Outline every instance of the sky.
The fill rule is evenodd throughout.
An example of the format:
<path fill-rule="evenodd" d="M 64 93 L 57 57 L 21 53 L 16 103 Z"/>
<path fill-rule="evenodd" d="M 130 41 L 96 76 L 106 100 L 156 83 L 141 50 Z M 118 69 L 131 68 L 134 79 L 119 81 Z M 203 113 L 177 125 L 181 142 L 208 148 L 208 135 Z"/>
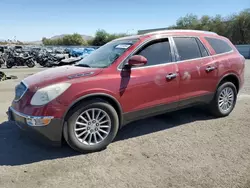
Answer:
<path fill-rule="evenodd" d="M 191 13 L 199 16 L 206 15 L 214 16 L 218 14 L 225 16 L 242 11 L 243 9 L 250 8 L 250 0 L 208 0 L 204 1 L 200 0 L 125 0 L 43 0 L 0 0 L 0 39 L 8 39 L 12 40 L 16 37 L 17 40 L 24 41 L 34 41 L 41 40 L 43 36 L 48 38 L 55 35 L 76 33 L 94 36 L 96 30 L 103 29 L 111 33 L 135 33 L 141 29 L 149 29 L 166 27 L 175 24 L 177 19 Z"/>

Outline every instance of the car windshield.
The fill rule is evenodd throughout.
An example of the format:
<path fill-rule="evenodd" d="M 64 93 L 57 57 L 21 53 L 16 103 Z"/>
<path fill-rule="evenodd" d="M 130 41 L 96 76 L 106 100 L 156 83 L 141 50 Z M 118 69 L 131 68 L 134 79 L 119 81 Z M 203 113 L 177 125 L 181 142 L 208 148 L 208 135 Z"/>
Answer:
<path fill-rule="evenodd" d="M 94 51 L 76 64 L 76 66 L 88 67 L 95 68 L 104 68 L 109 66 L 119 57 L 134 44 L 139 40 L 137 39 L 132 39 L 134 40 L 128 39 L 121 39 L 123 40 L 118 40 L 112 41 L 108 43 Z"/>

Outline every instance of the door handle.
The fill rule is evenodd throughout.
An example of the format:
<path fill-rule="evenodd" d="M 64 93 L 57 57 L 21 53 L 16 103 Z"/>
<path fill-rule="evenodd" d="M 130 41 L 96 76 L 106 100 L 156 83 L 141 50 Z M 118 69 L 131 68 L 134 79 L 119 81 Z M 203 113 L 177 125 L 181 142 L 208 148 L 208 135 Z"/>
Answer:
<path fill-rule="evenodd" d="M 213 66 L 209 66 L 206 68 L 206 72 L 210 72 L 216 69 L 217 68 Z"/>
<path fill-rule="evenodd" d="M 167 75 L 166 74 L 166 79 L 171 80 L 177 77 L 177 74 L 175 73 L 171 73 Z"/>

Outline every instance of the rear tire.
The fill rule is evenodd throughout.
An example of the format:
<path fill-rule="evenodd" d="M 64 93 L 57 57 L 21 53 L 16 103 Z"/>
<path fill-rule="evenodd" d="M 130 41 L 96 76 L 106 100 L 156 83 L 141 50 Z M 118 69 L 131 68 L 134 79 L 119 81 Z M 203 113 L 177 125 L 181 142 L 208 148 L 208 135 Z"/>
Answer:
<path fill-rule="evenodd" d="M 235 106 L 237 99 L 237 90 L 234 84 L 230 82 L 224 82 L 219 86 L 211 103 L 210 104 L 209 110 L 212 115 L 216 117 L 224 117 L 229 115 L 233 110 Z"/>
<path fill-rule="evenodd" d="M 8 69 L 12 68 L 12 64 L 8 64 L 7 62 L 6 66 Z"/>
<path fill-rule="evenodd" d="M 3 64 L 4 66 L 4 62 L 1 58 L 0 61 L 0 68 L 1 68 Z"/>
<path fill-rule="evenodd" d="M 35 66 L 35 62 L 31 59 L 29 60 L 28 61 L 26 64 L 29 68 L 33 68 Z"/>
<path fill-rule="evenodd" d="M 113 140 L 117 134 L 119 127 L 119 119 L 117 113 L 113 107 L 105 101 L 96 99 L 94 100 L 84 102 L 72 109 L 70 113 L 64 128 L 63 134 L 66 141 L 71 148 L 82 153 L 87 153 L 99 151 L 105 149 Z M 94 108 L 94 113 L 92 112 Z M 106 116 L 102 119 L 100 118 Z M 100 113 L 98 117 L 99 111 Z M 84 119 L 80 118 L 83 117 Z"/>
<path fill-rule="evenodd" d="M 52 63 L 49 61 L 46 62 L 44 67 L 50 67 L 48 68 L 52 67 Z"/>

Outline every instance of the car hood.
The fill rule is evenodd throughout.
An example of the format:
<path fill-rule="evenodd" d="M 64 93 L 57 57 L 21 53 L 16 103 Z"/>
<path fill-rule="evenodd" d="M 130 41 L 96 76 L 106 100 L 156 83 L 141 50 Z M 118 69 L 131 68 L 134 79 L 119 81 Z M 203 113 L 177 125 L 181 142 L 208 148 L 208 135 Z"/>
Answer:
<path fill-rule="evenodd" d="M 94 76 L 100 73 L 103 69 L 101 68 L 91 68 L 75 66 L 61 66 L 63 67 L 50 68 L 39 72 L 29 76 L 24 79 L 23 82 L 28 85 L 29 88 L 33 88 L 35 87 L 36 89 L 60 82 L 68 81 L 79 78 L 85 77 Z"/>

